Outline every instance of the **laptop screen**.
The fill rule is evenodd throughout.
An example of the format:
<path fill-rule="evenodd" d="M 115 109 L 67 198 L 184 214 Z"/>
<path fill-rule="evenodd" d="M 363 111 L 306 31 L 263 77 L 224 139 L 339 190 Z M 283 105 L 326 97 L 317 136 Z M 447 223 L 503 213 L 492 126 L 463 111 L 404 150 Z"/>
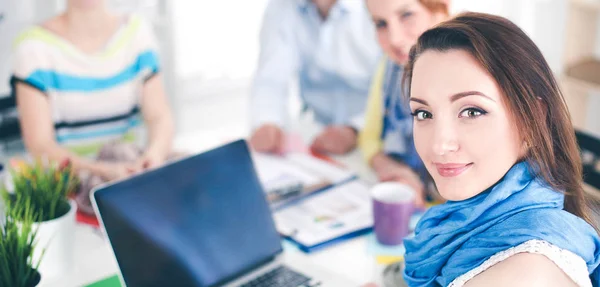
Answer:
<path fill-rule="evenodd" d="M 244 141 L 238 141 L 216 149 L 169 165 L 122 182 L 99 189 L 94 194 L 100 216 L 109 238 L 125 282 L 129 287 L 174 286 L 211 286 L 222 283 L 246 272 L 277 255 L 282 250 L 280 237 L 275 228 L 270 209 L 255 171 L 247 145 Z"/>

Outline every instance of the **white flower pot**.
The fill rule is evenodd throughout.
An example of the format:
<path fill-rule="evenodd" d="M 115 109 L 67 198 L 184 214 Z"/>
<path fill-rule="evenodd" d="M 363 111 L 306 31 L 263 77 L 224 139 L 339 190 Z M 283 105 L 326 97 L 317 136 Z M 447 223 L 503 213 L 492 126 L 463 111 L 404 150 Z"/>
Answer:
<path fill-rule="evenodd" d="M 40 223 L 33 224 L 33 230 L 37 229 L 36 244 L 33 257 L 34 264 L 38 263 L 43 252 L 43 256 L 38 270 L 43 278 L 47 279 L 64 277 L 66 273 L 72 269 L 73 265 L 74 241 L 76 222 L 76 213 L 77 207 L 74 201 L 70 200 L 70 209 L 68 213 L 58 218 Z"/>

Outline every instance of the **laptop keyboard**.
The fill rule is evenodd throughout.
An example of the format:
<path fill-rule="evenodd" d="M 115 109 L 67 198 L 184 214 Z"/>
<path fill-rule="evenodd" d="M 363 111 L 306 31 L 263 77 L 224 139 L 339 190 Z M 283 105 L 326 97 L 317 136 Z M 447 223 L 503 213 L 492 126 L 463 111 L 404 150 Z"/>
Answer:
<path fill-rule="evenodd" d="M 307 286 L 305 287 L 319 286 L 320 283 L 311 282 L 311 278 L 307 277 L 288 268 L 284 266 L 280 266 L 257 278 L 239 287 L 290 287 Z"/>

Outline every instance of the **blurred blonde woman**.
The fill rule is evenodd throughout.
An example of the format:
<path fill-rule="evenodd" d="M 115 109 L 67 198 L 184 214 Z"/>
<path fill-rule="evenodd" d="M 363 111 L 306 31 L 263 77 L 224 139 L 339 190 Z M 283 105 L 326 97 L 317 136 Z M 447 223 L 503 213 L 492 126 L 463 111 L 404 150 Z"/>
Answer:
<path fill-rule="evenodd" d="M 407 63 L 409 50 L 416 42 L 419 36 L 428 29 L 448 18 L 449 10 L 449 0 L 367 0 L 367 5 L 377 31 L 378 41 L 385 54 L 373 79 L 365 116 L 365 125 L 359 137 L 359 145 L 367 162 L 372 166 L 381 181 L 399 181 L 409 184 L 421 195 L 417 197 L 417 205 L 424 206 L 425 188 L 428 175 L 414 147 L 412 136 L 412 117 L 407 103 L 401 99 L 405 90 L 401 83 L 403 72 L 403 65 Z"/>

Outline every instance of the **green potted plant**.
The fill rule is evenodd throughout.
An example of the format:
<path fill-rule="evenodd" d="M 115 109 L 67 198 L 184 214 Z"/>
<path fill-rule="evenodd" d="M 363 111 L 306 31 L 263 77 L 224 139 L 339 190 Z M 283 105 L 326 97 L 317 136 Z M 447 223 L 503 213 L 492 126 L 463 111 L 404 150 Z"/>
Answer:
<path fill-rule="evenodd" d="M 7 210 L 13 214 L 16 220 L 22 220 L 27 216 L 21 207 L 26 206 L 30 207 L 34 220 L 33 226 L 37 231 L 36 244 L 39 248 L 34 251 L 33 263 L 39 263 L 43 249 L 45 259 L 39 266 L 39 271 L 44 278 L 51 278 L 64 276 L 67 271 L 72 268 L 73 254 L 72 247 L 76 221 L 75 215 L 76 205 L 69 197 L 75 190 L 78 184 L 77 178 L 69 161 L 64 161 L 59 164 L 51 163 L 44 163 L 39 160 L 31 163 L 13 160 L 11 164 L 12 192 L 4 190 L 3 195 Z"/>
<path fill-rule="evenodd" d="M 28 206 L 22 206 L 19 211 L 20 215 L 18 221 L 14 211 L 6 211 L 4 219 L 0 224 L 0 287 L 34 287 L 38 285 L 41 279 L 40 273 L 37 271 L 39 263 L 33 263 L 33 253 L 35 249 L 35 243 L 36 231 L 33 225 L 33 218 L 31 210 Z"/>

